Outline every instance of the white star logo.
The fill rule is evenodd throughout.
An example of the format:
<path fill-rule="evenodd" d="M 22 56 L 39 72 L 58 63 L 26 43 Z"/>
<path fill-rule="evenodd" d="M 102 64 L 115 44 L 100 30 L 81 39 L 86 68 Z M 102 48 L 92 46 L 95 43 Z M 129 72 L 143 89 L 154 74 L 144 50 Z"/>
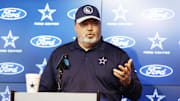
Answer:
<path fill-rule="evenodd" d="M 123 5 L 120 5 L 118 9 L 113 9 L 112 12 L 114 12 L 115 15 L 114 20 L 115 21 L 119 20 L 117 19 L 122 19 L 123 21 L 127 21 L 125 14 L 129 11 L 125 9 L 121 6 Z"/>
<path fill-rule="evenodd" d="M 107 60 L 105 57 L 101 57 L 103 58 L 99 58 L 99 64 L 104 64 L 102 65 L 106 64 Z"/>
<path fill-rule="evenodd" d="M 6 88 L 4 92 L 0 92 L 1 97 L 2 95 L 2 100 L 0 101 L 10 101 L 10 92 L 8 86 L 6 86 Z"/>
<path fill-rule="evenodd" d="M 42 64 L 36 64 L 36 66 L 40 69 L 39 74 L 42 74 L 44 69 L 47 64 L 47 61 L 45 57 Z"/>
<path fill-rule="evenodd" d="M 146 97 L 152 101 L 161 101 L 162 99 L 166 97 L 167 96 L 162 95 L 158 95 L 157 89 L 155 89 L 153 95 L 146 95 Z M 154 99 L 155 99 L 156 100 L 154 100 Z"/>
<path fill-rule="evenodd" d="M 12 35 L 12 31 L 10 29 L 9 32 L 8 36 L 1 36 L 2 39 L 5 40 L 4 48 L 5 48 L 10 45 L 14 48 L 16 48 L 15 43 L 14 44 L 15 40 L 19 39 L 19 37 L 18 36 L 14 36 Z"/>
<path fill-rule="evenodd" d="M 49 5 L 50 4 L 46 3 L 45 9 L 38 9 L 39 12 L 42 13 L 41 21 L 42 21 L 47 18 L 51 21 L 53 21 L 52 15 L 55 11 L 56 13 L 56 9 L 51 9 L 50 10 Z"/>
<path fill-rule="evenodd" d="M 152 43 L 152 45 L 150 49 L 152 49 L 156 47 L 158 47 L 162 50 L 163 50 L 162 43 L 162 42 L 166 40 L 166 38 L 160 38 L 158 32 L 156 32 L 156 34 L 154 38 L 148 38 L 148 41 L 149 39 Z"/>

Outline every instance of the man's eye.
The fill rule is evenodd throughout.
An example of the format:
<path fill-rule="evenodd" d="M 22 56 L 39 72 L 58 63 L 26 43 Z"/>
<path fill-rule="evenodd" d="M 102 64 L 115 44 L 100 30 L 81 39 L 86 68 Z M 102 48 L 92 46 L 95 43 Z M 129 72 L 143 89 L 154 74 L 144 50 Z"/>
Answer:
<path fill-rule="evenodd" d="M 89 25 L 86 23 L 82 23 L 79 25 L 84 26 Z"/>
<path fill-rule="evenodd" d="M 88 23 L 83 23 L 83 25 L 88 25 Z"/>
<path fill-rule="evenodd" d="M 96 21 L 94 22 L 92 23 L 94 24 L 98 24 L 98 22 Z"/>
<path fill-rule="evenodd" d="M 94 21 L 93 24 L 97 24 L 96 25 L 100 23 L 99 21 Z"/>

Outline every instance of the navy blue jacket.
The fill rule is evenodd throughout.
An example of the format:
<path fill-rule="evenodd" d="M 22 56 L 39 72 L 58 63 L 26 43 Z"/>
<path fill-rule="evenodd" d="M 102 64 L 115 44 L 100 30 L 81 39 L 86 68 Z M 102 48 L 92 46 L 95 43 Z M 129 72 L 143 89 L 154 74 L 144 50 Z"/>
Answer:
<path fill-rule="evenodd" d="M 59 47 L 52 53 L 47 65 L 41 77 L 39 91 L 41 91 L 56 92 L 58 87 L 58 70 L 56 70 L 57 65 L 59 61 L 64 54 L 65 53 L 67 53 L 69 57 L 70 67 L 68 70 L 64 70 L 63 75 L 61 80 L 61 84 L 62 92 L 95 92 L 99 90 L 101 94 L 101 96 L 109 101 L 120 101 L 122 97 L 123 96 L 132 100 L 135 101 L 141 96 L 142 87 L 140 82 L 136 74 L 134 66 L 132 64 L 132 71 L 131 75 L 132 79 L 131 83 L 129 86 L 125 87 L 121 84 L 119 79 L 113 75 L 113 68 L 118 68 L 119 64 L 124 66 L 124 65 L 129 59 L 128 55 L 121 49 L 117 47 L 102 40 L 94 47 L 91 49 L 87 51 L 83 50 L 78 44 L 77 40 L 74 40 L 76 41 L 61 46 Z"/>

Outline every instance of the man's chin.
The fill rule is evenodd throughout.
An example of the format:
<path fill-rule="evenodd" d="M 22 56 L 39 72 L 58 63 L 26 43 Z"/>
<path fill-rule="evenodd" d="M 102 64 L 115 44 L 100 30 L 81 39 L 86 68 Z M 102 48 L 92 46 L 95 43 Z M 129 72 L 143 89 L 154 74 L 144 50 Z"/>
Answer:
<path fill-rule="evenodd" d="M 87 44 L 93 44 L 97 43 L 98 40 L 96 39 L 86 39 L 81 41 L 84 43 Z"/>

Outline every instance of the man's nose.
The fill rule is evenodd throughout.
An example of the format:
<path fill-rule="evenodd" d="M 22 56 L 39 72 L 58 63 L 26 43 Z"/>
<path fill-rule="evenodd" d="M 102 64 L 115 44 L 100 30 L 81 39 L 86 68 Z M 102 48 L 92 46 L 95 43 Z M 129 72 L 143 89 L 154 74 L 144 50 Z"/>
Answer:
<path fill-rule="evenodd" d="M 88 24 L 88 30 L 91 31 L 93 30 L 93 25 L 92 24 Z"/>

